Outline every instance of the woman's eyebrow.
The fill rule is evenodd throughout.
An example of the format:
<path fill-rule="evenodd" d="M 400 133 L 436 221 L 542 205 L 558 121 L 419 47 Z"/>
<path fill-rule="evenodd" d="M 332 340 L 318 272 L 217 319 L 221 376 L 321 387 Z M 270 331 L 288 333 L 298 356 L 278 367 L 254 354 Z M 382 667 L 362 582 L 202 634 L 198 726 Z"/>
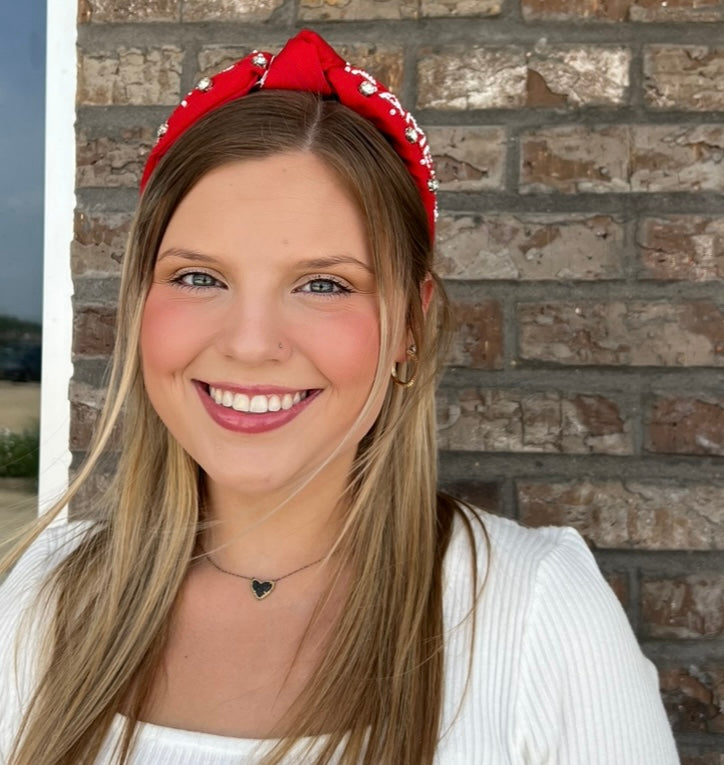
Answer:
<path fill-rule="evenodd" d="M 217 262 L 217 259 L 212 256 L 207 255 L 195 251 L 178 248 L 169 248 L 159 255 L 156 262 L 159 262 L 167 257 L 180 257 L 188 260 L 211 263 Z"/>
<path fill-rule="evenodd" d="M 348 255 L 337 255 L 333 256 L 298 261 L 296 265 L 300 268 L 309 269 L 322 269 L 337 265 L 348 264 L 357 266 L 367 271 L 372 274 L 374 273 L 373 269 L 368 265 L 358 259 Z"/>
<path fill-rule="evenodd" d="M 368 265 L 362 261 L 352 256 L 340 254 L 338 255 L 309 259 L 298 261 L 293 265 L 299 269 L 320 270 L 337 265 L 349 264 L 357 266 L 374 275 L 373 269 Z M 218 260 L 212 256 L 201 253 L 195 251 L 172 247 L 166 250 L 157 257 L 157 263 L 167 257 L 178 257 L 197 262 L 215 263 Z"/>

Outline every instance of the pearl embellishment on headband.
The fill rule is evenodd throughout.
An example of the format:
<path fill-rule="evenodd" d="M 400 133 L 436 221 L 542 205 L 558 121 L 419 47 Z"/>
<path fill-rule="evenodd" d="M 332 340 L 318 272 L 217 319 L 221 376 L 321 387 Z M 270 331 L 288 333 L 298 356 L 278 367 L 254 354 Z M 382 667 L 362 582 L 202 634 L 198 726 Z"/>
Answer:
<path fill-rule="evenodd" d="M 378 90 L 376 86 L 372 83 L 366 80 L 359 84 L 359 90 L 363 95 L 368 96 L 374 95 Z"/>
<path fill-rule="evenodd" d="M 405 136 L 408 142 L 415 143 L 418 139 L 418 133 L 416 129 L 412 127 L 407 127 L 405 130 Z"/>

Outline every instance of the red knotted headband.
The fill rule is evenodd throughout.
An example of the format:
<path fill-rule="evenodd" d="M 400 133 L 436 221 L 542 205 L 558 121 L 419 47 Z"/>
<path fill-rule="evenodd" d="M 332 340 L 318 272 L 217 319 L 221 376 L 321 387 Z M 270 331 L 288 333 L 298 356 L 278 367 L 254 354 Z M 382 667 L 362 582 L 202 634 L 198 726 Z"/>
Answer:
<path fill-rule="evenodd" d="M 338 101 L 372 122 L 388 139 L 409 170 L 419 190 L 427 214 L 432 238 L 437 214 L 436 191 L 438 186 L 432 157 L 426 137 L 411 114 L 403 108 L 396 96 L 364 70 L 353 67 L 342 59 L 319 35 L 310 30 L 304 30 L 289 40 L 278 55 L 256 51 L 212 77 L 203 77 L 159 129 L 157 142 L 146 162 L 141 182 L 142 191 L 159 161 L 181 134 L 205 114 L 256 89 L 277 89 L 307 91 L 326 97 L 336 97 Z"/>

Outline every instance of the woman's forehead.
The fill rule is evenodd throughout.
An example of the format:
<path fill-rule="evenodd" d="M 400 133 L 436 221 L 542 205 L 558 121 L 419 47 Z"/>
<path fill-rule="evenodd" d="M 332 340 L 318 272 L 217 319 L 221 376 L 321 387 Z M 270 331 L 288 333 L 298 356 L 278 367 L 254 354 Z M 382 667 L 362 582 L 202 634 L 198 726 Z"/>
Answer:
<path fill-rule="evenodd" d="M 301 253 L 306 258 L 351 254 L 371 267 L 364 219 L 356 204 L 333 171 L 320 159 L 308 152 L 289 152 L 264 158 L 227 163 L 208 172 L 196 183 L 174 211 L 164 235 L 159 254 L 171 248 L 177 248 L 204 253 L 210 250 L 233 251 L 240 247 L 258 249 L 257 255 L 264 258 L 283 251 Z"/>

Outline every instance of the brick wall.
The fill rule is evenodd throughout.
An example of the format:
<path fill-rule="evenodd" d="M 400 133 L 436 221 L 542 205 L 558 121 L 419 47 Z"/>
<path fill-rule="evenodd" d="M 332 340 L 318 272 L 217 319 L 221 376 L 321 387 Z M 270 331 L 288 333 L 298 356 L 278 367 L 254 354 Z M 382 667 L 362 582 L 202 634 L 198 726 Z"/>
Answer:
<path fill-rule="evenodd" d="M 439 261 L 455 305 L 456 335 L 439 399 L 445 484 L 487 508 L 532 524 L 574 524 L 594 546 L 600 564 L 625 607 L 644 649 L 660 667 L 662 690 L 686 765 L 724 764 L 724 130 L 724 4 L 719 0 L 136 0 L 79 0 L 77 209 L 72 258 L 75 292 L 72 448 L 79 459 L 88 442 L 100 396 L 100 382 L 113 339 L 113 307 L 122 250 L 142 165 L 159 123 L 202 74 L 213 72 L 255 47 L 275 50 L 302 25 L 311 25 L 398 90 L 428 128 L 442 180 Z"/>

